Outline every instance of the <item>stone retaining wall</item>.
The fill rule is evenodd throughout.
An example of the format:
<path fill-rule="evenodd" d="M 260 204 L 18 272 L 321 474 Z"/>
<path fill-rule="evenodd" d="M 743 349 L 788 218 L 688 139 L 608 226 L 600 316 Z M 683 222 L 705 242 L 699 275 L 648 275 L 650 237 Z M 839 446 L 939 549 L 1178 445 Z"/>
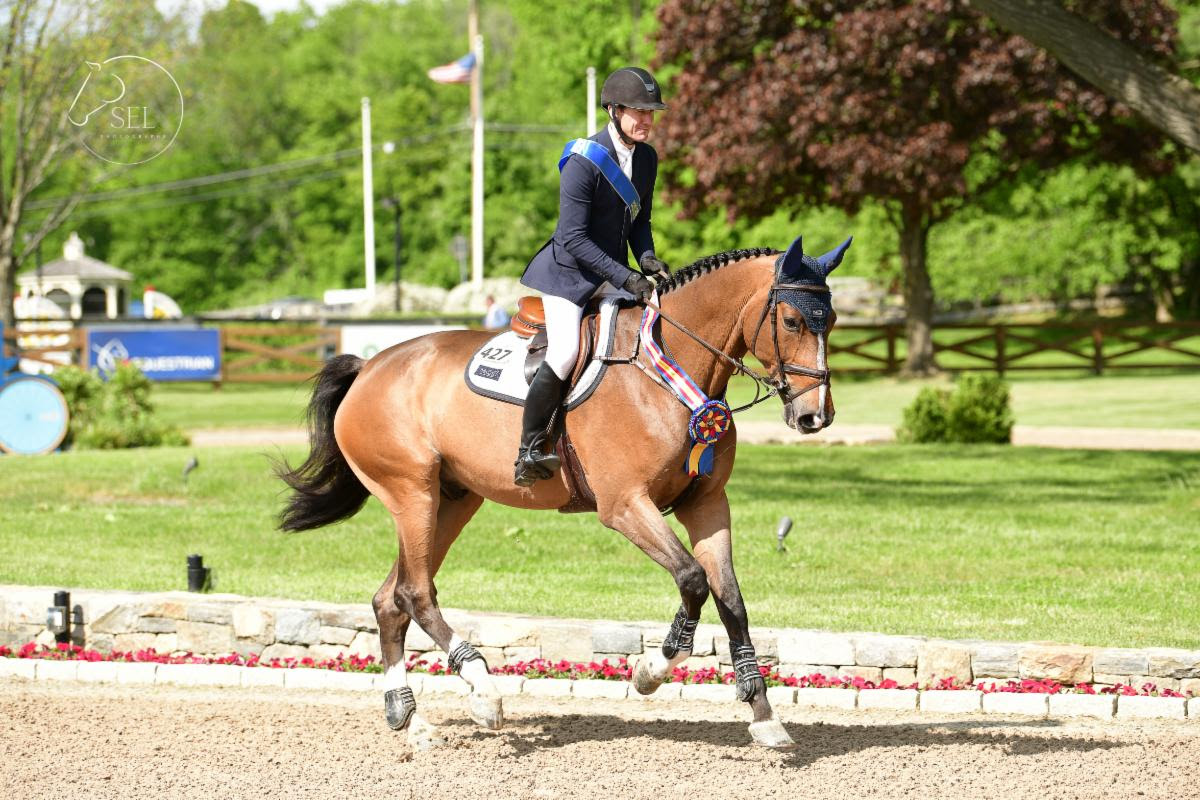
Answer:
<path fill-rule="evenodd" d="M 1102 685 L 1151 683 L 1187 694 L 1200 694 L 1200 652 L 1165 648 L 1121 649 L 1042 643 L 937 640 L 918 637 L 789 629 L 755 628 L 752 636 L 761 661 L 777 665 L 782 675 L 859 676 L 874 683 L 886 679 L 925 687 L 936 679 L 953 678 L 964 684 L 982 680 L 1051 679 L 1066 684 L 1088 683 Z M 103 652 L 153 649 L 161 653 L 190 652 L 199 655 L 256 654 L 263 658 L 332 658 L 341 653 L 380 657 L 376 624 L 370 605 L 347 605 L 187 593 L 134 593 L 75 589 L 71 599 L 84 625 L 74 630 L 74 643 Z M 548 618 L 442 609 L 450 625 L 494 666 L 537 658 L 585 662 L 624 657 L 633 660 L 660 646 L 670 622 L 621 622 Z M 22 644 L 33 639 L 50 645 L 54 639 L 45 628 L 46 608 L 52 604 L 54 587 L 0 586 L 0 644 Z M 721 626 L 701 625 L 688 667 L 731 667 L 726 634 Z M 411 625 L 406 643 L 408 650 L 434 661 L 445 657 L 416 625 Z"/>

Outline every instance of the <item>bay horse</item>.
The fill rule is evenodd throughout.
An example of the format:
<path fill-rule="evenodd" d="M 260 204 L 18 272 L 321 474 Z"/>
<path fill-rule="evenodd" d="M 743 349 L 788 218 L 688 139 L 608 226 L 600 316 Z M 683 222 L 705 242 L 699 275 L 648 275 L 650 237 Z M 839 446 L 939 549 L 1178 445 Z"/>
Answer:
<path fill-rule="evenodd" d="M 493 730 L 503 725 L 502 701 L 481 655 L 449 627 L 441 612 L 433 579 L 452 544 L 485 499 L 530 511 L 560 509 L 571 499 L 563 473 L 529 487 L 514 486 L 509 459 L 521 430 L 521 408 L 472 393 L 464 382 L 464 367 L 492 332 L 448 331 L 426 335 L 388 348 L 365 362 L 352 354 L 333 357 L 318 374 L 308 410 L 311 453 L 296 469 L 281 463 L 277 473 L 293 490 L 279 521 L 283 531 L 311 529 L 351 517 L 374 494 L 394 517 L 399 556 L 373 600 L 385 670 L 385 716 L 391 728 L 407 731 L 411 744 L 422 749 L 438 743 L 435 728 L 419 716 L 405 673 L 404 634 L 413 619 L 447 655 L 448 666 L 469 684 L 468 710 L 474 721 Z M 652 376 L 644 349 L 636 349 L 643 309 L 632 305 L 618 311 L 614 353 L 636 353 L 625 366 L 612 367 L 589 399 L 565 416 L 565 426 L 594 494 L 599 522 L 623 534 L 672 575 L 682 603 L 661 648 L 638 661 L 632 681 L 639 693 L 651 694 L 689 654 L 702 606 L 711 595 L 728 635 L 739 699 L 750 704 L 752 742 L 780 748 L 794 743 L 769 705 L 751 639 L 747 614 L 733 567 L 730 508 L 725 488 L 735 461 L 736 425 L 717 441 L 711 475 L 693 480 L 681 467 L 690 450 L 690 410 Z M 721 398 L 734 370 L 745 370 L 782 399 L 785 424 L 808 434 L 832 424 L 835 412 L 826 361 L 827 338 L 834 321 L 826 275 L 839 264 L 851 240 L 817 259 L 804 254 L 799 237 L 784 255 L 769 249 L 735 250 L 701 259 L 660 283 L 661 344 L 709 397 Z M 678 540 L 660 510 L 672 505 L 691 542 L 691 552 Z M 751 353 L 768 372 L 760 375 L 739 360 Z"/>

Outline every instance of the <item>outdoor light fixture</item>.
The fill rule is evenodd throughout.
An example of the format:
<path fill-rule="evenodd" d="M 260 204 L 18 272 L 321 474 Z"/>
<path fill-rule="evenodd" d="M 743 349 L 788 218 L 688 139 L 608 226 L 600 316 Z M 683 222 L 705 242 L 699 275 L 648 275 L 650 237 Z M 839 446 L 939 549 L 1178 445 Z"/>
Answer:
<path fill-rule="evenodd" d="M 66 591 L 58 591 L 54 593 L 53 605 L 47 608 L 46 628 L 55 635 L 55 642 L 60 643 L 66 643 L 70 641 L 71 618 L 70 601 L 70 594 Z"/>
<path fill-rule="evenodd" d="M 785 549 L 784 542 L 793 524 L 791 517 L 785 516 L 781 518 L 778 526 L 776 535 L 777 541 L 777 551 L 782 553 Z"/>
<path fill-rule="evenodd" d="M 203 556 L 198 554 L 187 555 L 187 573 L 188 591 L 195 592 L 204 592 L 210 588 L 211 570 L 203 565 Z"/>

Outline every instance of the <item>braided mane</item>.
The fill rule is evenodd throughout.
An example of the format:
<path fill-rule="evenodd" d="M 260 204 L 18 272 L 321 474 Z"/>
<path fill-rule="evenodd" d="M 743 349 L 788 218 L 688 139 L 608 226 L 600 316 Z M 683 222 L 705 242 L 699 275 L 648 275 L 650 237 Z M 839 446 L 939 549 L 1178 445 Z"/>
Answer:
<path fill-rule="evenodd" d="M 674 272 L 669 280 L 665 281 L 658 286 L 659 295 L 665 294 L 684 285 L 705 274 L 728 264 L 766 255 L 778 255 L 781 251 L 771 248 L 752 248 L 731 250 L 704 257 Z"/>

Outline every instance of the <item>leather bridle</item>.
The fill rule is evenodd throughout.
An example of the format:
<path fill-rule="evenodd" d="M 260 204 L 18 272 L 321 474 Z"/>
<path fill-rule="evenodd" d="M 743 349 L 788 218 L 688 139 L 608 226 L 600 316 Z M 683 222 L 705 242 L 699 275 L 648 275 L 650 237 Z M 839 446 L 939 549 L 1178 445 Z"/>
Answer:
<path fill-rule="evenodd" d="M 770 375 L 768 378 L 785 404 L 821 386 L 830 387 L 831 371 L 827 368 L 812 368 L 785 362 L 782 357 L 778 334 L 778 316 L 775 312 L 779 304 L 779 291 L 805 291 L 815 293 L 830 294 L 829 286 L 807 283 L 780 283 L 777 278 L 768 291 L 768 297 L 750 346 L 750 352 L 754 351 L 762 327 L 767 317 L 771 319 L 771 334 L 779 376 Z M 799 392 L 795 392 L 787 378 L 790 373 L 816 379 L 817 382 L 805 388 Z M 818 333 L 809 328 L 818 337 L 827 336 L 825 332 Z"/>
<path fill-rule="evenodd" d="M 803 291 L 830 294 L 829 286 L 807 283 L 780 283 L 780 276 L 777 272 L 775 281 L 771 286 L 750 347 L 753 353 L 763 325 L 769 315 L 771 319 L 771 330 L 772 342 L 775 352 L 775 366 L 765 375 L 745 364 L 742 360 L 729 355 L 709 343 L 663 312 L 657 304 L 647 301 L 646 305 L 658 313 L 660 317 L 739 372 L 755 380 L 755 398 L 750 402 L 731 411 L 736 413 L 749 408 L 778 394 L 785 405 L 809 392 L 822 386 L 830 387 L 831 371 L 827 368 L 812 368 L 785 362 L 782 357 L 778 334 L 778 315 L 774 313 L 779 305 L 779 291 Z M 788 374 L 799 375 L 815 379 L 815 383 L 798 392 L 793 389 L 788 379 Z M 818 333 L 809 329 L 818 337 L 825 337 L 827 333 Z M 760 396 L 761 387 L 766 387 L 766 392 Z"/>

